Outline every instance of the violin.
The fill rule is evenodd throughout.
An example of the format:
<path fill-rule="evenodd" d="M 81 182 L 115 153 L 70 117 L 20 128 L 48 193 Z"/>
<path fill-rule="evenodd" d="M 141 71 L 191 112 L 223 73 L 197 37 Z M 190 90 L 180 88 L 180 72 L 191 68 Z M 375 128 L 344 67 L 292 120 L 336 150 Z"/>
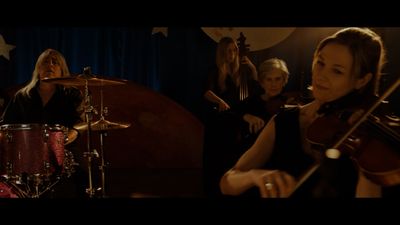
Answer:
<path fill-rule="evenodd" d="M 276 114 L 285 108 L 297 107 L 298 106 L 304 104 L 299 101 L 299 98 L 300 94 L 296 92 L 286 92 L 273 97 L 266 102 L 265 107 L 268 114 L 272 116 L 272 115 Z"/>
<path fill-rule="evenodd" d="M 334 159 L 344 156 L 350 157 L 359 170 L 370 180 L 379 185 L 386 187 L 400 184 L 400 122 L 387 115 L 382 114 L 382 110 L 378 108 L 381 104 L 400 84 L 400 77 L 381 97 L 369 101 L 368 108 L 365 104 L 336 110 L 318 118 L 309 126 L 306 135 L 309 142 L 314 146 L 319 146 L 320 150 L 325 150 L 326 157 Z M 317 170 L 319 165 L 315 163 L 300 179 L 295 190 Z M 363 112 L 353 124 L 349 124 L 347 119 L 356 112 Z"/>

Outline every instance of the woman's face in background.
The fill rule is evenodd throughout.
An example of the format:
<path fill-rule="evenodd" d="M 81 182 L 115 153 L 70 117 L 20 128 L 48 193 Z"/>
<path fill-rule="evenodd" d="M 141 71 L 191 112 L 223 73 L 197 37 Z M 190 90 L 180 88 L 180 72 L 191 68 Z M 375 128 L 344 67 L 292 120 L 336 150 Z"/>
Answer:
<path fill-rule="evenodd" d="M 238 54 L 238 51 L 237 46 L 233 43 L 229 43 L 231 44 L 228 44 L 226 51 L 226 57 L 225 59 L 227 63 L 233 63 Z"/>
<path fill-rule="evenodd" d="M 275 68 L 273 68 L 260 82 L 260 84 L 264 90 L 268 97 L 271 97 L 279 95 L 282 91 L 284 86 L 285 86 L 285 81 L 284 77 L 285 75 L 283 71 L 279 69 Z"/>

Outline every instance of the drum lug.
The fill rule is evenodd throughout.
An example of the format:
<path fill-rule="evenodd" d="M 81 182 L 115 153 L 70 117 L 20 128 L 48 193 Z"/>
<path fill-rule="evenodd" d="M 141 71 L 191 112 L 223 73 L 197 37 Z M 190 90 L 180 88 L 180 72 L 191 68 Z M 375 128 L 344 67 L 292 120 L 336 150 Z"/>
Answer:
<path fill-rule="evenodd" d="M 47 129 L 46 127 L 43 131 L 43 135 L 44 141 L 46 144 L 49 138 L 49 134 L 47 130 Z"/>
<path fill-rule="evenodd" d="M 11 176 L 13 171 L 13 164 L 11 162 L 7 162 L 6 165 L 6 171 L 8 172 L 6 172 L 8 176 Z"/>
<path fill-rule="evenodd" d="M 7 138 L 7 142 L 9 143 L 13 142 L 13 135 L 11 133 L 7 132 L 5 133 L 7 134 L 5 134 Z"/>

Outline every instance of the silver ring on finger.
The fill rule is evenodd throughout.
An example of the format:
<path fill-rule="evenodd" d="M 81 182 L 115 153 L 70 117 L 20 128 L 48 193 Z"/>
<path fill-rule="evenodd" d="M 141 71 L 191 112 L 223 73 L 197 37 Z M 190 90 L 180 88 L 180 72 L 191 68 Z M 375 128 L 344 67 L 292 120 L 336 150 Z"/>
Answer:
<path fill-rule="evenodd" d="M 273 189 L 274 184 L 271 182 L 267 182 L 264 184 L 267 190 L 270 191 Z"/>

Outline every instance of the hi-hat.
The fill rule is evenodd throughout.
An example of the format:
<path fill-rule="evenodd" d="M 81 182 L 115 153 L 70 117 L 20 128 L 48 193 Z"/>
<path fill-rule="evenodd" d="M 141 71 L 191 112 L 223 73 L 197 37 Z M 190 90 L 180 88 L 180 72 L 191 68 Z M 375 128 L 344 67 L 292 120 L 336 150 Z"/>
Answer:
<path fill-rule="evenodd" d="M 91 124 L 91 129 L 94 131 L 104 131 L 118 129 L 124 129 L 130 127 L 131 124 L 129 123 L 121 123 L 111 122 L 104 119 L 101 119 Z M 83 122 L 84 123 L 80 123 L 74 126 L 74 128 L 80 131 L 87 130 L 88 126 L 87 123 Z"/>
<path fill-rule="evenodd" d="M 89 86 L 100 86 L 119 85 L 126 84 L 125 80 L 119 81 L 115 80 L 107 79 L 103 77 L 101 78 L 97 76 L 93 75 L 80 74 L 76 76 L 67 77 L 55 78 L 51 78 L 43 79 L 42 81 L 50 83 L 55 84 L 70 86 L 83 86 L 87 84 Z"/>

